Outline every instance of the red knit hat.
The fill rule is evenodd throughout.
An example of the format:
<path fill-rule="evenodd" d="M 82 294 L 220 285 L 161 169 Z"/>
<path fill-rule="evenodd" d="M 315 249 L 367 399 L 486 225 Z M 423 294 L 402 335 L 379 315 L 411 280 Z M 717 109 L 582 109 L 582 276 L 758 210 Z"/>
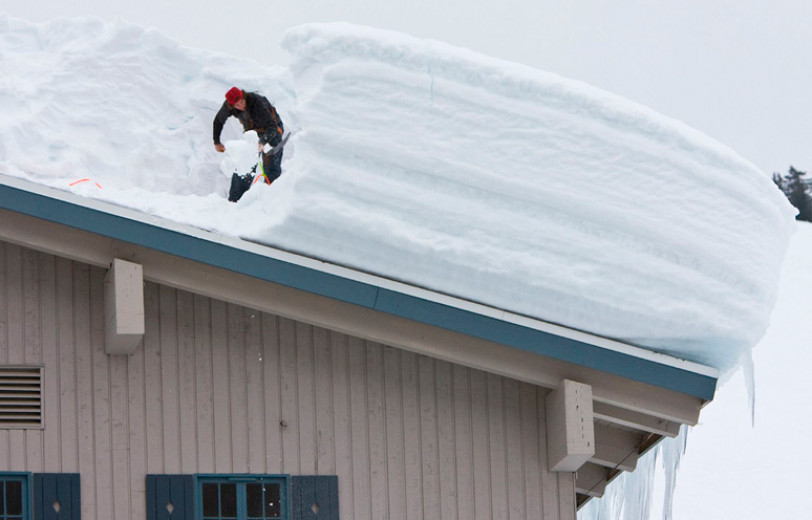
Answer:
<path fill-rule="evenodd" d="M 243 91 L 236 87 L 233 87 L 227 91 L 225 97 L 229 105 L 235 105 L 243 96 Z"/>

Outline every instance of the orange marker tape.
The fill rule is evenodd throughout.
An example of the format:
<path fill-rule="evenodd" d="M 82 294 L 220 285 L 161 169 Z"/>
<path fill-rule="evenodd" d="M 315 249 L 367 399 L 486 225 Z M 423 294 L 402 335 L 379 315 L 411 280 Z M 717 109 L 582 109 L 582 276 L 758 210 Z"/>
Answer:
<path fill-rule="evenodd" d="M 80 179 L 73 182 L 68 185 L 71 186 L 71 187 L 75 185 L 84 182 L 92 180 L 88 178 L 83 178 L 85 179 Z M 94 182 L 94 183 L 99 189 L 103 189 L 103 188 L 98 182 Z"/>

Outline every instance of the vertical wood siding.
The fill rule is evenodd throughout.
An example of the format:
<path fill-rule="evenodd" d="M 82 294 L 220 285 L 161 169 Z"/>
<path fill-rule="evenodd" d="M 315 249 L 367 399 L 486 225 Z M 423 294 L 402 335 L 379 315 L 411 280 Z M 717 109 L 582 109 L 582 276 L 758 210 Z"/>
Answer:
<path fill-rule="evenodd" d="M 108 356 L 104 353 L 103 294 L 104 270 L 0 242 L 0 364 L 44 364 L 44 430 L 0 430 L 0 470 L 81 473 L 82 519 L 145 519 L 145 474 L 216 473 L 322 474 L 338 476 L 341 518 L 363 520 L 574 519 L 574 484 L 571 476 L 547 472 L 543 389 L 519 382 L 152 283 L 145 285 L 146 331 L 143 344 L 130 357 Z"/>

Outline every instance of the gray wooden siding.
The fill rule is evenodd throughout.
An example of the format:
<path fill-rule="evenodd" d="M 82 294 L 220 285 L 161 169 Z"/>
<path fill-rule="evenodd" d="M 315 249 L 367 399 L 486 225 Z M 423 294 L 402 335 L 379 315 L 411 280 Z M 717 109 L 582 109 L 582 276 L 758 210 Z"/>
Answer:
<path fill-rule="evenodd" d="M 538 387 L 155 284 L 145 284 L 146 332 L 143 346 L 130 357 L 111 357 L 104 354 L 103 299 L 104 270 L 0 242 L 0 364 L 44 364 L 45 428 L 40 430 L 0 430 L 0 470 L 81 473 L 83 519 L 145 519 L 145 473 L 243 473 L 337 474 L 339 481 L 341 518 L 363 520 L 574 519 L 574 483 L 571 475 L 549 474 L 545 465 L 544 390 Z"/>

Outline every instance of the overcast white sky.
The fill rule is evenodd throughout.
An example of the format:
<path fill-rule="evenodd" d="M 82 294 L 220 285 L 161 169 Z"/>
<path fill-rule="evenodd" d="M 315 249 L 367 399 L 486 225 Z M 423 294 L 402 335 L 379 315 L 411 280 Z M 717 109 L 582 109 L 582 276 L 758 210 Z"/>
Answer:
<path fill-rule="evenodd" d="M 789 165 L 812 173 L 812 3 L 808 0 L 691 0 L 672 1 L 530 0 L 249 0 L 148 0 L 141 2 L 114 0 L 0 0 L 0 11 L 35 22 L 58 16 L 97 16 L 107 19 L 121 18 L 157 29 L 186 45 L 251 57 L 267 64 L 288 64 L 288 55 L 277 45 L 286 28 L 308 22 L 347 21 L 445 41 L 496 57 L 517 61 L 606 89 L 682 121 L 724 143 L 768 173 L 787 170 Z"/>

